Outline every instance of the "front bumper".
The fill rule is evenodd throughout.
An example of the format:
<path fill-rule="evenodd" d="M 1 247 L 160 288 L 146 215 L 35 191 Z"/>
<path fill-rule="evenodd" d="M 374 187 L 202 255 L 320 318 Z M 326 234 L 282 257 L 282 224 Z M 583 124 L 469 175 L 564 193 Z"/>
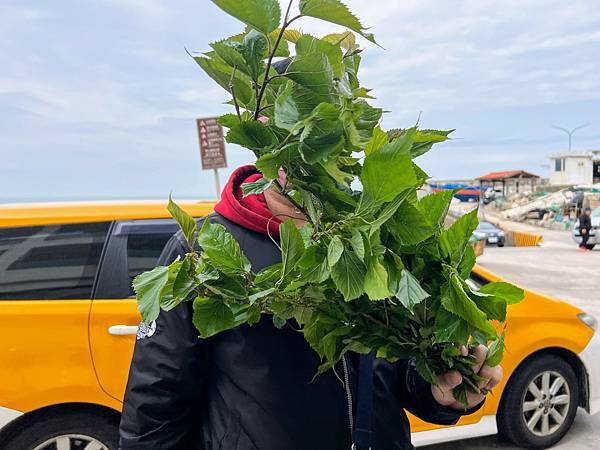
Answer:
<path fill-rule="evenodd" d="M 594 333 L 593 337 L 580 355 L 579 355 L 586 369 L 588 377 L 589 399 L 588 406 L 590 415 L 600 412 L 600 336 L 598 333 Z"/>
<path fill-rule="evenodd" d="M 589 237 L 588 242 L 589 245 L 593 245 L 600 244 L 600 231 L 596 229 L 595 230 L 591 230 Z M 573 239 L 577 244 L 581 244 L 582 237 L 579 231 L 580 230 L 575 230 L 572 235 Z"/>

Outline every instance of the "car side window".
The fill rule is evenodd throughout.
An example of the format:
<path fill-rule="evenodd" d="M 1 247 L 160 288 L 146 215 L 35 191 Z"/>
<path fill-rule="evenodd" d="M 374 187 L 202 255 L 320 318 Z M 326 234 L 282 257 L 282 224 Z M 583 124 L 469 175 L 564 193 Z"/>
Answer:
<path fill-rule="evenodd" d="M 111 222 L 96 223 L 70 224 L 9 228 L 0 229 L 0 300 L 90 299 L 100 257 Z"/>
<path fill-rule="evenodd" d="M 139 274 L 154 268 L 163 249 L 168 241 L 174 233 L 153 233 L 151 229 L 148 234 L 130 234 L 127 238 L 126 254 L 127 264 L 127 272 L 129 281 L 128 285 L 130 290 L 129 294 L 134 295 L 132 284 L 134 278 Z"/>
<path fill-rule="evenodd" d="M 132 285 L 133 279 L 139 274 L 154 268 L 167 242 L 178 231 L 178 225 L 171 219 L 144 219 L 142 220 L 127 220 L 117 221 L 113 228 L 105 251 L 93 297 L 97 299 L 126 299 L 134 296 Z"/>

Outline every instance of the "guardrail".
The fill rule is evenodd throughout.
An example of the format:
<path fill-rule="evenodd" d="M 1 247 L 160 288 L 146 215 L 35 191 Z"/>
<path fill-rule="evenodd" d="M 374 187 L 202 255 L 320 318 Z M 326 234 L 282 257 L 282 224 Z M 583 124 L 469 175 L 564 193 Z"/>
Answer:
<path fill-rule="evenodd" d="M 512 237 L 513 245 L 519 247 L 528 247 L 537 246 L 543 242 L 543 236 L 538 234 L 531 233 L 525 232 L 508 230 L 507 235 L 508 240 Z"/>

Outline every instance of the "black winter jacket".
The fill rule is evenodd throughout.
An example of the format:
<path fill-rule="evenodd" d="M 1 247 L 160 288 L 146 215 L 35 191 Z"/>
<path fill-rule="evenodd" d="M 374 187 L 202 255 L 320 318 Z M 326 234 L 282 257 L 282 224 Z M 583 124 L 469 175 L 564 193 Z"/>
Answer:
<path fill-rule="evenodd" d="M 349 355 L 337 368 L 313 379 L 321 361 L 290 321 L 282 330 L 274 327 L 270 316 L 264 316 L 259 323 L 251 327 L 245 325 L 205 340 L 200 340 L 192 322 L 192 305 L 186 302 L 168 313 L 162 312 L 155 324 L 140 329 L 128 381 L 120 427 L 120 445 L 123 450 L 169 449 L 186 450 L 349 450 L 351 446 L 351 421 L 355 396 L 358 355 Z M 428 422 L 448 425 L 456 422 L 461 413 L 435 403 L 430 387 L 417 373 L 411 361 L 404 360 L 394 364 L 376 359 L 374 369 L 374 450 L 411 449 L 409 424 L 404 408 Z M 280 252 L 267 236 L 249 231 L 215 214 L 210 220 L 224 225 L 234 235 L 256 271 L 280 261 Z M 166 265 L 185 252 L 180 235 L 175 235 L 164 249 L 159 264 Z"/>

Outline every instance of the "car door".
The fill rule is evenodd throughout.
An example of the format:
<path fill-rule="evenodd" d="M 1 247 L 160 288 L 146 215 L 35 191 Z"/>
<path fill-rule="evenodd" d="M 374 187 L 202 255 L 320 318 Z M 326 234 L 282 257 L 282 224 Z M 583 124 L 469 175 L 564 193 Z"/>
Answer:
<path fill-rule="evenodd" d="M 101 223 L 57 224 L 0 228 L 0 410 L 4 407 L 24 412 L 54 404 L 73 402 L 94 402 L 101 395 L 93 368 L 88 341 L 88 322 L 92 292 L 99 262 L 109 229 L 110 222 Z"/>
<path fill-rule="evenodd" d="M 152 269 L 155 265 L 167 241 L 177 230 L 177 226 L 172 220 L 136 220 L 115 222 L 102 258 L 100 269 L 92 303 L 89 328 L 91 353 L 99 383 L 106 393 L 118 400 L 122 400 L 126 384 L 138 326 L 140 319 L 131 285 L 133 278 L 140 273 Z"/>

